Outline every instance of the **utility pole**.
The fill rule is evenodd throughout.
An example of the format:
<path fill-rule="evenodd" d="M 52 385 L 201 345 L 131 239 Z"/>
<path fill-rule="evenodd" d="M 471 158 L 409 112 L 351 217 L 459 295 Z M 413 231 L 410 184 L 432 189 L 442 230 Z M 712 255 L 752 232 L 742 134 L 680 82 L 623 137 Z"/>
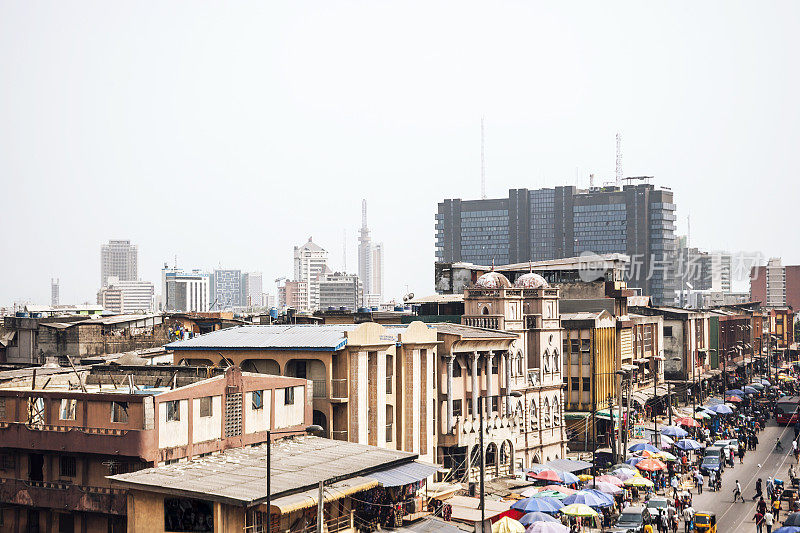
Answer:
<path fill-rule="evenodd" d="M 486 188 L 485 165 L 484 136 L 484 119 L 485 118 L 481 117 L 481 180 L 481 199 L 486 199 Z"/>
<path fill-rule="evenodd" d="M 319 481 L 318 487 L 319 487 L 318 497 L 317 514 L 317 533 L 323 533 L 323 523 L 324 489 L 324 481 Z"/>
<path fill-rule="evenodd" d="M 609 393 L 607 397 L 609 415 L 610 423 L 611 421 L 612 430 L 609 434 L 609 438 L 613 440 L 614 429 L 616 429 L 616 424 L 614 420 L 613 405 L 613 396 Z M 617 447 L 618 441 L 614 440 L 612 451 L 614 460 L 614 464 L 616 464 L 617 454 Z M 593 488 L 597 488 L 596 487 L 593 480 Z"/>
<path fill-rule="evenodd" d="M 479 430 L 480 462 L 480 497 L 481 523 L 480 532 L 484 533 L 485 515 L 485 476 L 484 439 L 483 404 L 484 397 L 480 396 L 478 404 Z M 491 375 L 486 378 L 490 379 Z"/>

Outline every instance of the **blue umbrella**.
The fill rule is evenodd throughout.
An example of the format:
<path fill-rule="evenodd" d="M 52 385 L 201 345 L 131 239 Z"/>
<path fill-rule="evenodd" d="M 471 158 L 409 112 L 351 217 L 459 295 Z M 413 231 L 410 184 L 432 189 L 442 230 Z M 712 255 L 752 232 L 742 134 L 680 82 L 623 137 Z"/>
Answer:
<path fill-rule="evenodd" d="M 774 532 L 772 533 L 800 533 L 800 527 L 796 526 L 785 526 L 772 531 Z"/>
<path fill-rule="evenodd" d="M 742 396 L 746 393 L 740 389 L 733 389 L 727 391 L 727 394 L 731 395 Z"/>
<path fill-rule="evenodd" d="M 788 515 L 786 519 L 783 524 L 785 526 L 800 526 L 800 512 L 796 512 Z"/>
<path fill-rule="evenodd" d="M 750 386 L 745 386 L 743 390 L 744 390 L 745 393 L 750 394 L 757 394 L 758 392 L 759 391 L 755 388 Z"/>
<path fill-rule="evenodd" d="M 761 383 L 767 386 L 771 386 L 771 382 L 767 379 L 766 378 L 762 378 L 761 381 Z"/>
<path fill-rule="evenodd" d="M 611 505 L 613 505 L 614 501 L 613 497 L 606 493 L 599 490 L 590 488 L 586 488 L 583 492 L 593 493 L 597 497 L 606 501 Z"/>
<path fill-rule="evenodd" d="M 673 437 L 682 438 L 687 436 L 689 434 L 684 429 L 678 426 L 666 426 L 661 429 L 661 433 Z"/>
<path fill-rule="evenodd" d="M 724 402 L 722 399 L 714 397 L 708 399 L 708 407 L 703 406 L 703 408 L 707 408 L 714 405 L 723 404 Z"/>
<path fill-rule="evenodd" d="M 535 522 L 556 522 L 560 523 L 560 521 L 553 517 L 545 513 L 536 511 L 538 512 L 531 512 L 526 514 L 519 519 L 518 520 L 522 525 L 527 526 Z"/>
<path fill-rule="evenodd" d="M 698 411 L 706 414 L 710 416 L 717 416 L 717 413 L 707 408 L 703 408 Z"/>
<path fill-rule="evenodd" d="M 554 498 L 543 497 L 541 498 L 530 497 L 522 500 L 519 500 L 512 505 L 511 508 L 523 512 L 537 512 L 554 513 L 564 506 Z M 557 505 L 553 502 L 558 502 L 558 505 Z"/>
<path fill-rule="evenodd" d="M 630 446 L 629 449 L 630 452 L 649 451 L 649 452 L 658 453 L 660 450 L 651 444 L 649 443 L 639 443 Z"/>
<path fill-rule="evenodd" d="M 645 459 L 644 457 L 640 457 L 636 456 L 638 457 L 632 457 L 626 460 L 625 463 L 634 466 L 639 462 Z"/>
<path fill-rule="evenodd" d="M 575 475 L 569 472 L 563 471 L 565 472 L 557 472 L 562 482 L 568 485 L 580 482 L 579 478 Z"/>
<path fill-rule="evenodd" d="M 579 491 L 565 498 L 562 502 L 565 506 L 578 503 L 579 504 L 584 504 L 590 507 L 609 507 L 614 504 L 612 499 L 608 496 L 601 493 L 597 493 L 586 490 Z"/>
<path fill-rule="evenodd" d="M 692 439 L 685 438 L 678 441 L 677 442 L 676 446 L 682 450 L 686 451 L 691 450 L 695 450 L 703 448 L 703 445 L 696 441 Z"/>
<path fill-rule="evenodd" d="M 710 406 L 710 410 L 718 414 L 730 414 L 734 412 L 731 408 L 724 404 L 718 404 L 720 405 L 715 405 L 711 407 Z"/>

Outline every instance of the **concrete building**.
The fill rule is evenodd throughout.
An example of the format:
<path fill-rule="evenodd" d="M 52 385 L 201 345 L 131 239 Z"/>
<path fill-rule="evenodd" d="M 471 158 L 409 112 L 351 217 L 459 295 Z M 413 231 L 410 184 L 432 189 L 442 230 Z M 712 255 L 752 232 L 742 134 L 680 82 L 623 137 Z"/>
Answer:
<path fill-rule="evenodd" d="M 713 291 L 725 294 L 731 292 L 732 286 L 732 268 L 733 256 L 726 252 L 710 252 L 688 247 L 686 243 L 686 236 L 681 236 L 679 241 L 676 277 L 678 283 L 677 288 L 679 292 L 679 303 L 683 306 L 687 305 L 688 300 L 694 291 Z"/>
<path fill-rule="evenodd" d="M 337 272 L 330 274 L 325 274 L 319 284 L 320 304 L 320 310 L 335 309 L 342 309 L 356 311 L 361 305 L 363 293 L 363 287 L 361 281 L 357 275 Z"/>
<path fill-rule="evenodd" d="M 210 278 L 211 302 L 210 310 L 225 310 L 243 307 L 243 295 L 242 274 L 241 270 L 231 269 L 215 269 L 211 274 Z"/>
<path fill-rule="evenodd" d="M 205 380 L 208 371 L 175 367 L 149 368 L 145 374 L 129 369 L 116 379 L 123 381 L 126 374 L 132 375 L 127 385 L 112 384 L 108 374 L 114 370 L 107 367 L 103 373 L 81 373 L 81 383 L 73 375 L 69 383 L 50 381 L 45 390 L 29 386 L 0 388 L 0 447 L 2 451 L 2 482 L 0 486 L 0 509 L 4 531 L 50 531 L 125 532 L 127 522 L 127 489 L 112 488 L 108 475 L 121 474 L 159 465 L 172 464 L 234 448 L 247 447 L 265 442 L 267 429 L 301 432 L 310 422 L 310 388 L 306 380 L 244 373 L 231 367 L 222 375 Z M 186 386 L 172 387 L 166 384 L 178 379 Z M 136 527 L 127 531 L 147 531 Z"/>
<path fill-rule="evenodd" d="M 377 243 L 373 244 L 370 235 L 370 231 L 367 224 L 367 207 L 366 200 L 362 200 L 362 225 L 359 232 L 358 247 L 358 275 L 362 282 L 364 288 L 361 306 L 368 307 L 379 304 L 383 301 L 384 281 L 384 274 L 383 243 Z"/>
<path fill-rule="evenodd" d="M 283 308 L 292 308 L 301 311 L 308 311 L 309 291 L 309 286 L 307 282 L 303 281 L 286 281 L 278 287 L 278 307 Z"/>
<path fill-rule="evenodd" d="M 107 286 L 108 278 L 113 276 L 122 281 L 133 281 L 138 280 L 138 249 L 137 245 L 132 245 L 129 240 L 109 240 L 108 243 L 101 246 L 101 287 Z"/>
<path fill-rule="evenodd" d="M 241 305 L 248 309 L 265 307 L 270 307 L 269 303 L 265 302 L 263 290 L 263 277 L 261 272 L 244 272 L 241 280 L 242 288 L 242 298 Z"/>
<path fill-rule="evenodd" d="M 504 401 L 506 414 L 515 409 L 527 420 L 520 428 L 520 433 L 511 450 L 515 458 L 515 465 L 528 466 L 566 457 L 566 441 L 564 428 L 563 369 L 561 352 L 563 331 L 560 322 L 559 300 L 560 289 L 549 285 L 543 277 L 533 272 L 524 273 L 516 278 L 513 285 L 503 274 L 491 271 L 479 277 L 473 285 L 465 289 L 463 325 L 505 331 L 518 337 L 502 355 L 507 396 Z M 472 376 L 473 404 L 478 400 L 477 384 L 480 353 L 473 353 L 469 364 Z M 488 368 L 492 368 L 494 355 L 490 352 L 482 356 Z M 500 384 L 496 390 L 489 379 L 485 396 L 494 396 L 494 390 L 501 391 Z M 519 402 L 514 402 L 509 393 L 515 390 L 522 396 Z"/>
<path fill-rule="evenodd" d="M 107 280 L 108 284 L 97 293 L 97 303 L 108 312 L 116 314 L 149 313 L 155 311 L 155 289 L 152 283 L 145 281 L 121 281 L 111 275 Z"/>
<path fill-rule="evenodd" d="M 213 366 L 224 360 L 239 366 L 246 371 L 305 378 L 313 382 L 313 422 L 323 427 L 325 435 L 335 439 L 412 452 L 429 461 L 436 456 L 433 385 L 438 343 L 436 330 L 417 322 L 408 325 L 387 326 L 371 323 L 340 325 L 293 325 L 243 326 L 216 331 L 187 340 L 168 344 L 167 349 L 174 350 L 176 363 Z"/>
<path fill-rule="evenodd" d="M 442 263 L 469 262 L 488 265 L 542 261 L 577 256 L 585 252 L 597 254 L 626 253 L 631 259 L 627 273 L 629 286 L 639 288 L 657 302 L 673 303 L 675 287 L 673 267 L 676 248 L 674 231 L 675 207 L 672 190 L 643 183 L 621 187 L 606 187 L 581 190 L 571 186 L 537 190 L 511 189 L 507 198 L 464 201 L 460 199 L 447 199 L 439 204 L 436 216 L 436 261 Z"/>
<path fill-rule="evenodd" d="M 750 301 L 758 301 L 768 308 L 783 308 L 790 307 L 794 309 L 800 308 L 800 265 L 783 266 L 780 258 L 770 258 L 766 266 L 758 266 L 752 267 L 750 277 Z"/>
<path fill-rule="evenodd" d="M 59 304 L 60 294 L 60 286 L 58 278 L 51 278 L 51 306 L 56 308 Z"/>
<path fill-rule="evenodd" d="M 690 308 L 701 309 L 742 304 L 751 301 L 749 293 L 741 293 L 725 292 L 718 290 L 691 290 L 686 293 L 685 305 Z"/>
<path fill-rule="evenodd" d="M 268 519 L 272 524 L 272 531 L 302 533 L 321 531 L 332 533 L 394 529 L 398 525 L 422 516 L 414 504 L 421 481 L 433 473 L 437 467 L 415 461 L 415 454 L 309 436 L 279 440 L 270 447 L 271 460 L 268 468 L 266 446 L 239 448 L 179 466 L 165 466 L 110 477 L 114 486 L 129 489 L 128 505 L 131 510 L 127 523 L 129 532 L 159 533 L 181 531 L 205 531 L 219 533 L 259 533 L 265 531 Z M 322 506 L 322 523 L 318 524 L 319 486 L 324 483 Z M 270 476 L 270 498 L 268 509 L 265 477 L 266 470 Z M 399 517 L 381 511 L 389 507 L 402 510 Z M 362 506 L 357 502 L 372 502 Z"/>
<path fill-rule="evenodd" d="M 294 281 L 306 283 L 308 288 L 306 304 L 296 309 L 306 311 L 313 311 L 319 308 L 319 283 L 324 275 L 327 271 L 328 252 L 313 242 L 310 236 L 307 243 L 299 247 L 294 247 Z"/>
<path fill-rule="evenodd" d="M 197 269 L 187 272 L 177 268 L 171 268 L 165 264 L 162 270 L 162 310 L 170 312 L 209 312 L 211 301 L 210 274 Z"/>

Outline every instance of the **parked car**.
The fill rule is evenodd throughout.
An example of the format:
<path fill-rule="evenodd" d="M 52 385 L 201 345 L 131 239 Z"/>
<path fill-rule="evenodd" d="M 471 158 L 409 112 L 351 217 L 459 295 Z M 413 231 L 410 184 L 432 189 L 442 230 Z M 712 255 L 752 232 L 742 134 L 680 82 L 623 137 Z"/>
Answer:
<path fill-rule="evenodd" d="M 734 453 L 738 453 L 739 447 L 739 443 L 738 439 L 729 439 L 725 440 L 717 440 L 714 444 L 714 446 L 719 446 L 731 448 L 733 449 Z"/>
<path fill-rule="evenodd" d="M 708 475 L 712 471 L 719 472 L 722 468 L 722 462 L 719 456 L 713 455 L 706 455 L 703 459 L 700 465 L 700 473 L 704 475 Z"/>
<path fill-rule="evenodd" d="M 646 507 L 638 506 L 630 506 L 624 509 L 618 518 L 616 523 L 612 529 L 612 533 L 642 533 L 644 529 L 644 525 L 651 522 L 651 516 L 649 511 Z"/>

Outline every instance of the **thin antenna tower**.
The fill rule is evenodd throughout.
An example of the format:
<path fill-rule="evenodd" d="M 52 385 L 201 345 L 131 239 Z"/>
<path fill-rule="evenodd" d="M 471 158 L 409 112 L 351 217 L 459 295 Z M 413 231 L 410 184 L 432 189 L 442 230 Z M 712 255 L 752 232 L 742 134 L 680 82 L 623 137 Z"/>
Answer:
<path fill-rule="evenodd" d="M 622 164 L 621 155 L 621 134 L 617 132 L 616 137 L 616 163 L 615 170 L 616 186 L 620 188 L 623 178 Z"/>
<path fill-rule="evenodd" d="M 484 130 L 484 117 L 481 117 L 481 198 L 486 200 L 486 188 L 485 165 L 485 156 L 484 143 L 485 139 Z"/>
<path fill-rule="evenodd" d="M 347 230 L 343 228 L 343 254 L 342 258 L 343 264 L 342 262 L 343 268 L 343 273 L 347 272 L 346 264 L 347 266 L 347 248 L 346 244 L 347 240 Z"/>

